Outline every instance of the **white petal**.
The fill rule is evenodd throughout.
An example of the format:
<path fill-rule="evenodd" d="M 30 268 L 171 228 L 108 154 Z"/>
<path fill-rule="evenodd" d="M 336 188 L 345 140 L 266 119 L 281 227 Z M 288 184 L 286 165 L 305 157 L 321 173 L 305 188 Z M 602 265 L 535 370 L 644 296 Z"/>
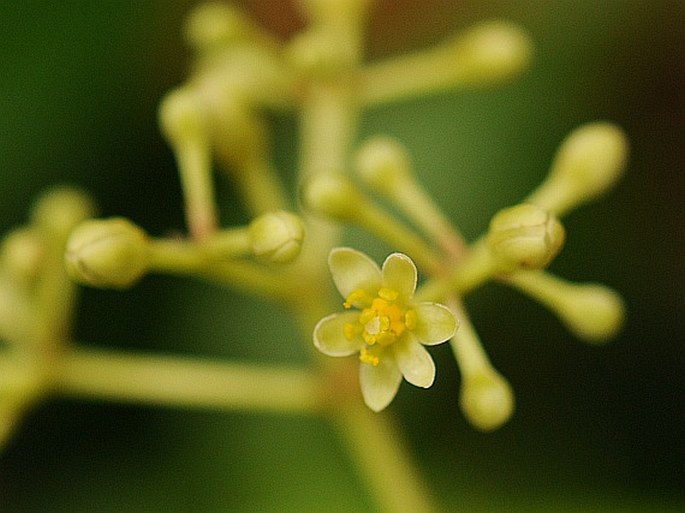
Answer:
<path fill-rule="evenodd" d="M 394 351 L 398 366 L 405 379 L 410 383 L 418 387 L 427 388 L 433 384 L 435 376 L 435 365 L 430 355 L 426 349 L 411 336 L 404 336 L 392 346 Z"/>
<path fill-rule="evenodd" d="M 392 401 L 396 394 L 402 379 L 402 375 L 397 365 L 392 351 L 386 350 L 380 355 L 380 361 L 378 366 L 364 363 L 360 363 L 360 382 L 362 394 L 365 402 L 370 409 L 377 412 L 383 410 Z"/>
<path fill-rule="evenodd" d="M 357 323 L 358 319 L 358 312 L 344 312 L 330 315 L 320 320 L 314 328 L 313 337 L 315 347 L 325 354 L 331 356 L 347 356 L 355 353 L 359 351 L 363 343 L 362 339 L 358 336 L 349 341 L 344 333 L 344 325 L 350 323 Z"/>
<path fill-rule="evenodd" d="M 455 333 L 458 327 L 458 322 L 453 313 L 446 307 L 439 304 L 438 303 L 420 303 L 414 306 L 417 316 L 417 325 L 412 331 L 420 343 L 427 345 L 433 345 L 441 343 L 451 338 Z"/>
<path fill-rule="evenodd" d="M 356 250 L 345 247 L 341 247 L 332 249 L 329 255 L 328 263 L 335 285 L 343 298 L 347 298 L 351 292 L 361 289 L 367 291 L 373 296 L 381 285 L 381 272 L 377 264 L 366 255 Z"/>
<path fill-rule="evenodd" d="M 410 300 L 414 293 L 417 281 L 417 270 L 413 261 L 407 256 L 401 253 L 393 253 L 387 257 L 382 267 L 383 281 L 383 286 L 391 289 L 399 293 L 401 300 L 405 303 Z"/>

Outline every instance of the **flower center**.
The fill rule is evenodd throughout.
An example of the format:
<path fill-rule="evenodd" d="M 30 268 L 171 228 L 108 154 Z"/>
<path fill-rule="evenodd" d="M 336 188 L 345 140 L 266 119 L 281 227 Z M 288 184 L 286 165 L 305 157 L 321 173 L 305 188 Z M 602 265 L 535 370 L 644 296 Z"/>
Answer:
<path fill-rule="evenodd" d="M 372 299 L 362 290 L 355 290 L 347 297 L 344 304 L 345 308 L 350 308 L 356 301 L 370 305 L 361 310 L 357 323 L 347 323 L 344 327 L 345 338 L 351 340 L 360 334 L 367 345 L 360 350 L 360 360 L 365 363 L 369 363 L 375 366 L 379 365 L 379 357 L 381 349 L 394 343 L 407 330 L 413 329 L 416 324 L 416 311 L 404 308 L 396 303 L 399 295 L 395 290 L 387 288 L 381 288 L 378 292 L 376 297 Z"/>

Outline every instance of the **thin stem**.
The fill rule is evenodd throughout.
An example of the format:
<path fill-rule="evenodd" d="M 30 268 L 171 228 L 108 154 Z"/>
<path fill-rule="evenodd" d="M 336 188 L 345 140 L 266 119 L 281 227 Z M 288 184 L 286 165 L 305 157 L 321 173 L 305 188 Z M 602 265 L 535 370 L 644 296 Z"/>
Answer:
<path fill-rule="evenodd" d="M 403 212 L 413 221 L 430 237 L 434 240 L 437 245 L 457 262 L 461 260 L 466 252 L 466 245 L 462 236 L 437 206 L 433 200 L 419 184 L 412 180 L 409 187 L 398 187 L 393 190 L 392 197 Z"/>
<path fill-rule="evenodd" d="M 232 363 L 224 363 L 179 357 L 140 355 L 82 348 L 73 350 L 64 356 L 59 372 L 55 373 L 55 389 L 65 395 L 96 399 L 169 406 L 183 408 L 210 408 L 224 410 L 256 410 L 289 413 L 310 413 L 318 411 L 321 405 L 320 383 L 316 375 L 303 370 Z"/>
<path fill-rule="evenodd" d="M 345 443 L 382 511 L 386 513 L 427 513 L 440 511 L 431 501 L 430 495 L 406 450 L 407 445 L 396 428 L 394 420 L 388 417 L 388 413 L 373 413 L 364 406 L 350 401 L 346 405 L 335 418 L 336 424 Z"/>
<path fill-rule="evenodd" d="M 450 294 L 456 294 L 463 296 L 495 275 L 499 269 L 497 260 L 493 259 L 484 241 L 480 240 L 473 245 L 461 264 L 446 276 L 434 278 L 424 283 L 416 292 L 415 297 L 416 301 L 440 301 Z"/>
<path fill-rule="evenodd" d="M 184 194 L 186 220 L 190 234 L 193 238 L 201 240 L 209 236 L 217 229 L 218 221 L 217 209 L 214 194 L 214 185 L 212 181 L 211 158 L 209 145 L 204 139 L 198 137 L 176 145 L 175 149 L 181 183 Z"/>
<path fill-rule="evenodd" d="M 396 219 L 370 201 L 366 201 L 364 205 L 356 210 L 356 222 L 370 232 L 393 245 L 400 250 L 404 251 L 431 274 L 436 274 L 441 272 L 443 268 L 440 258 L 424 240 Z"/>
<path fill-rule="evenodd" d="M 453 297 L 448 301 L 448 305 L 460 322 L 460 326 L 455 335 L 449 342 L 460 370 L 465 379 L 477 372 L 491 367 L 491 363 L 471 322 L 468 315 L 465 310 L 461 301 Z"/>
<path fill-rule="evenodd" d="M 227 260 L 219 260 L 211 257 L 203 246 L 185 241 L 156 239 L 151 245 L 150 258 L 150 267 L 152 271 L 176 275 L 196 276 L 272 300 L 290 301 L 298 292 L 299 288 L 289 274 L 274 272 L 268 268 L 249 261 Z"/>

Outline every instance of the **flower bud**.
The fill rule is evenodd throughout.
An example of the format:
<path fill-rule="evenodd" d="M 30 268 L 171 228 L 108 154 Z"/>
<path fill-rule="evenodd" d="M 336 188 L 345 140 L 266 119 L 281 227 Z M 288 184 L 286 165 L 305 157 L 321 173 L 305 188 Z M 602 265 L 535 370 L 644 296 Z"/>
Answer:
<path fill-rule="evenodd" d="M 0 257 L 0 265 L 5 273 L 21 283 L 30 283 L 36 278 L 40 271 L 42 262 L 44 261 L 46 248 L 44 242 L 35 229 L 27 228 L 19 228 L 8 234 L 2 244 L 2 251 Z"/>
<path fill-rule="evenodd" d="M 193 10 L 187 20 L 184 30 L 187 42 L 198 51 L 209 50 L 224 45 L 239 41 L 248 40 L 256 31 L 254 27 L 239 9 L 224 3 L 211 1 L 200 5 Z"/>
<path fill-rule="evenodd" d="M 625 318 L 625 305 L 618 293 L 608 287 L 597 284 L 567 284 L 557 300 L 555 309 L 560 318 L 575 335 L 588 342 L 595 343 L 605 342 L 615 336 L 622 326 Z"/>
<path fill-rule="evenodd" d="M 147 272 L 149 263 L 149 252 L 148 237 L 142 229 L 123 218 L 114 218 L 105 220 L 92 220 L 84 222 L 75 229 L 68 240 L 65 257 L 67 272 L 75 281 L 100 288 L 115 288 L 119 289 L 131 287 Z"/>
<path fill-rule="evenodd" d="M 611 123 L 597 122 L 584 125 L 572 132 L 560 146 L 547 179 L 533 192 L 527 201 L 537 204 L 542 208 L 560 216 L 573 208 L 602 194 L 617 182 L 625 170 L 629 151 L 627 138 L 621 129 Z"/>
<path fill-rule="evenodd" d="M 548 265 L 561 249 L 565 239 L 565 232 L 562 226 L 554 216 L 532 204 L 522 204 L 499 211 L 492 219 L 487 237 L 487 243 L 492 254 L 514 268 L 542 268 Z"/>
<path fill-rule="evenodd" d="M 389 137 L 375 137 L 367 142 L 358 153 L 355 160 L 355 164 L 357 172 L 362 181 L 371 189 L 386 194 L 390 193 L 393 189 L 406 183 L 407 179 L 411 179 L 411 166 L 409 156 L 401 144 Z"/>
<path fill-rule="evenodd" d="M 445 51 L 451 52 L 454 57 L 454 68 L 458 71 L 464 82 L 479 83 L 483 82 L 488 83 L 514 76 L 528 67 L 533 51 L 532 44 L 528 35 L 517 26 L 503 21 L 488 21 L 475 26 L 465 33 L 458 36 L 451 42 L 445 43 Z"/>
<path fill-rule="evenodd" d="M 299 255 L 304 237 L 304 225 L 298 216 L 286 211 L 277 211 L 262 215 L 253 221 L 249 227 L 249 231 L 253 253 L 258 257 L 274 263 L 286 263 L 292 261 Z"/>
<path fill-rule="evenodd" d="M 485 432 L 492 431 L 500 427 L 509 420 L 513 413 L 515 400 L 512 389 L 507 380 L 492 369 L 484 369 L 465 375 L 462 383 L 460 397 L 460 406 L 464 415 L 475 428 Z"/>
<path fill-rule="evenodd" d="M 365 201 L 353 183 L 342 174 L 334 173 L 326 173 L 313 176 L 307 180 L 303 186 L 301 197 L 305 208 L 318 214 L 340 221 L 351 221 L 357 217 L 357 208 Z"/>
<path fill-rule="evenodd" d="M 60 237 L 67 237 L 70 231 L 80 222 L 94 215 L 95 209 L 94 203 L 86 193 L 76 188 L 64 186 L 55 188 L 42 195 L 36 203 L 32 211 L 32 220 L 40 227 Z"/>
<path fill-rule="evenodd" d="M 168 141 L 174 147 L 185 144 L 190 141 L 203 140 L 207 138 L 207 126 L 202 102 L 194 91 L 186 88 L 181 88 L 170 92 L 161 101 L 158 112 L 159 122 L 161 130 Z"/>

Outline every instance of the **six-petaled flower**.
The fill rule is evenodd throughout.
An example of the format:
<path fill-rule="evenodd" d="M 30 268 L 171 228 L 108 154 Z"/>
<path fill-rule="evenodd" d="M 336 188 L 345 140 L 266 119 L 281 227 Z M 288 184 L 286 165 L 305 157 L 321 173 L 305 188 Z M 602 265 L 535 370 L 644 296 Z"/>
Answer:
<path fill-rule="evenodd" d="M 412 260 L 404 254 L 394 253 L 388 256 L 381 269 L 367 255 L 350 248 L 334 248 L 329 255 L 329 265 L 336 287 L 345 300 L 343 304 L 346 311 L 330 315 L 319 321 L 314 330 L 314 344 L 322 352 L 331 356 L 346 356 L 359 353 L 361 390 L 366 403 L 373 411 L 380 411 L 390 403 L 396 394 L 403 376 L 410 384 L 428 389 L 435 379 L 435 364 L 423 345 L 439 344 L 451 338 L 457 329 L 458 323 L 451 311 L 443 305 L 427 302 L 412 303 L 417 281 L 417 270 Z"/>

